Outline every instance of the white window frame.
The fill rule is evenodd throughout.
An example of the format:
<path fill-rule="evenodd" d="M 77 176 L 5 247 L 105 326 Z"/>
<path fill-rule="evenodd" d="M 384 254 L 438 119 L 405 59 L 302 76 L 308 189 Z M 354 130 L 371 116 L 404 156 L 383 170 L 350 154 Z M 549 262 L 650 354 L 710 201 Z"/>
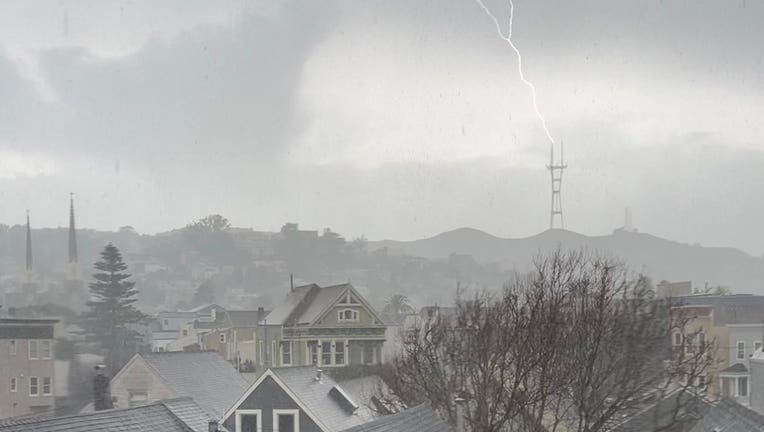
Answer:
<path fill-rule="evenodd" d="M 306 364 L 313 366 L 320 366 L 320 348 L 321 340 L 309 340 L 305 342 L 306 346 Z M 314 364 L 313 360 L 313 352 L 311 348 L 313 345 L 315 348 L 316 360 Z M 315 342 L 315 344 L 311 345 L 311 342 Z"/>
<path fill-rule="evenodd" d="M 148 398 L 148 391 L 132 391 L 128 390 L 128 408 L 139 407 L 137 406 L 142 406 L 148 403 L 149 399 Z M 141 396 L 145 397 L 141 400 L 135 400 L 134 397 L 136 396 Z"/>
<path fill-rule="evenodd" d="M 29 360 L 34 360 L 39 359 L 39 348 L 38 341 L 36 340 L 29 340 L 28 345 L 28 356 Z M 35 347 L 34 352 L 34 357 L 32 354 L 32 346 L 34 346 Z"/>
<path fill-rule="evenodd" d="M 319 362 L 320 366 L 330 366 L 333 364 L 334 352 L 334 345 L 333 341 L 321 340 L 319 347 Z M 330 349 L 329 350 L 329 363 L 323 361 L 324 352 L 323 347 L 324 344 L 329 344 Z"/>
<path fill-rule="evenodd" d="M 51 359 L 53 356 L 53 345 L 51 340 L 41 340 L 38 345 L 39 355 L 40 359 Z M 45 346 L 47 346 L 47 354 L 46 351 Z"/>
<path fill-rule="evenodd" d="M 344 323 L 345 322 L 360 322 L 360 314 L 358 310 L 349 308 L 345 308 L 338 311 L 338 322 Z M 345 318 L 345 312 L 351 311 L 351 319 Z"/>
<path fill-rule="evenodd" d="M 226 336 L 227 335 L 223 332 L 221 332 L 218 337 L 219 343 L 225 344 L 227 339 Z"/>
<path fill-rule="evenodd" d="M 279 350 L 280 360 L 281 366 L 291 366 L 293 362 L 293 352 L 292 341 L 284 341 L 282 340 L 279 345 Z M 284 362 L 284 353 L 285 355 L 284 349 L 285 345 L 289 347 L 289 362 Z"/>
<path fill-rule="evenodd" d="M 40 393 L 40 385 L 39 378 L 35 376 L 30 376 L 29 381 L 29 396 L 32 397 L 38 397 Z M 34 382 L 35 391 L 33 394 L 32 390 L 33 386 L 33 380 Z"/>
<path fill-rule="evenodd" d="M 348 360 L 347 356 L 348 352 L 348 345 L 347 341 L 332 341 L 332 364 L 338 366 L 344 366 L 348 364 Z M 343 362 L 339 363 L 336 361 L 338 352 L 336 348 L 336 343 L 342 343 L 342 356 Z"/>
<path fill-rule="evenodd" d="M 675 332 L 673 336 L 673 344 L 676 348 L 677 347 L 682 345 L 682 336 L 681 332 Z"/>
<path fill-rule="evenodd" d="M 292 415 L 294 419 L 294 431 L 300 431 L 299 420 L 299 409 L 273 409 L 272 419 L 274 432 L 279 432 L 278 415 Z"/>
<path fill-rule="evenodd" d="M 11 377 L 10 380 L 10 392 L 15 393 L 17 392 L 18 388 L 18 382 L 16 377 Z"/>
<path fill-rule="evenodd" d="M 52 395 L 52 389 L 53 385 L 51 377 L 43 377 L 42 380 L 41 390 L 41 394 L 44 396 L 48 396 Z M 47 381 L 47 388 L 48 386 L 47 392 L 45 391 L 46 383 L 46 379 Z"/>
<path fill-rule="evenodd" d="M 277 342 L 276 340 L 273 340 L 271 344 L 271 357 L 270 355 L 271 361 L 271 366 L 276 366 L 277 364 L 276 359 L 278 351 L 278 347 Z"/>
<path fill-rule="evenodd" d="M 745 359 L 745 353 L 746 349 L 745 344 L 746 346 L 745 341 L 737 341 L 736 346 L 736 359 Z M 741 344 L 742 346 L 742 356 L 741 353 Z"/>
<path fill-rule="evenodd" d="M 236 409 L 235 412 L 235 432 L 242 432 L 241 425 L 241 415 L 257 415 L 257 432 L 262 432 L 262 409 Z"/>
<path fill-rule="evenodd" d="M 264 358 L 264 341 L 260 340 L 258 343 L 259 364 L 258 365 L 263 366 L 265 361 Z"/>
<path fill-rule="evenodd" d="M 10 355 L 14 355 L 14 357 L 17 353 L 17 341 L 15 340 L 10 340 Z"/>

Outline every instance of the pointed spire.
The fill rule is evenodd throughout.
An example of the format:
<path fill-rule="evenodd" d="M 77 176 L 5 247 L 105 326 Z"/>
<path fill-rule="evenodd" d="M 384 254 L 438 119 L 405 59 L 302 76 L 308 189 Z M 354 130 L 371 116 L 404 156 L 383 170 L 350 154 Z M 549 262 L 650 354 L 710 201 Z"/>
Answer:
<path fill-rule="evenodd" d="M 32 246 L 31 233 L 30 218 L 29 214 L 29 210 L 27 210 L 26 221 L 26 271 L 31 273 L 33 266 Z"/>
<path fill-rule="evenodd" d="M 74 193 L 70 193 L 70 210 L 69 233 L 68 256 L 69 264 L 75 264 L 78 260 L 77 244 L 75 224 L 75 219 L 73 197 Z"/>

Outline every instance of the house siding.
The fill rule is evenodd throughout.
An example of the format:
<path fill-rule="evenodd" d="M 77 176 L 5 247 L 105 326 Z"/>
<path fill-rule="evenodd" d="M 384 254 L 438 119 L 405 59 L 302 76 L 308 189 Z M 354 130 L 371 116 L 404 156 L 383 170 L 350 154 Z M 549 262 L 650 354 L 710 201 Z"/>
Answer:
<path fill-rule="evenodd" d="M 148 395 L 146 403 L 152 403 L 160 400 L 173 398 L 177 396 L 162 382 L 161 378 L 154 373 L 144 360 L 139 357 L 119 375 L 114 378 L 111 383 L 111 391 L 112 397 L 116 397 L 115 408 L 128 408 L 129 404 L 129 396 L 130 392 L 144 392 Z"/>
<path fill-rule="evenodd" d="M 323 430 L 298 406 L 298 404 L 268 375 L 259 385 L 236 409 L 259 409 L 262 413 L 262 432 L 273 431 L 274 418 L 273 413 L 273 409 L 295 409 L 299 410 L 299 432 L 319 432 Z M 236 416 L 235 410 L 227 420 L 223 424 L 228 431 L 236 431 Z"/>

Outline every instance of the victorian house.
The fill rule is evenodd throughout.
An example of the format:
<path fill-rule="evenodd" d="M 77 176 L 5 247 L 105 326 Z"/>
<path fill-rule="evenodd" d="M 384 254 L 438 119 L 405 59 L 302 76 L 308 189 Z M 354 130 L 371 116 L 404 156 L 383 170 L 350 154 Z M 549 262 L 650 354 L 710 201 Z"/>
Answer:
<path fill-rule="evenodd" d="M 322 367 L 336 367 L 349 365 L 376 364 L 382 362 L 382 348 L 385 341 L 386 325 L 374 309 L 350 283 L 325 287 L 313 284 L 292 288 L 285 298 L 261 323 L 257 331 L 257 366 L 272 367 L 316 365 Z"/>

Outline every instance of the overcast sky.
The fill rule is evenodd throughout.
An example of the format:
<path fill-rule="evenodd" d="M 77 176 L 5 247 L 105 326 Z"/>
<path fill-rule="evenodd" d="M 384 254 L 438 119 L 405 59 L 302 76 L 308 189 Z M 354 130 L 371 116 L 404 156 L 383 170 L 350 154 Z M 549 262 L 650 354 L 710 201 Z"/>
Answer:
<path fill-rule="evenodd" d="M 532 108 L 530 95 L 517 74 L 516 57 L 496 33 L 492 23 L 473 0 L 292 2 L 150 1 L 76 1 L 0 2 L 0 223 L 21 223 L 29 207 L 35 226 L 67 225 L 68 192 L 76 192 L 80 226 L 111 230 L 127 224 L 148 234 L 177 227 L 210 213 L 223 213 L 235 225 L 275 231 L 288 220 L 310 229 L 330 227 L 350 237 L 413 239 L 468 225 L 504 237 L 530 236 L 548 228 L 549 197 L 548 146 Z M 623 223 L 624 207 L 632 207 L 635 226 L 645 232 L 685 242 L 738 247 L 759 256 L 764 250 L 764 63 L 764 1 L 560 1 L 516 0 L 513 39 L 523 54 L 525 73 L 537 86 L 540 107 L 555 138 L 564 141 L 568 163 L 562 194 L 567 228 L 589 235 L 607 234 Z M 508 1 L 486 2 L 506 24 Z"/>

